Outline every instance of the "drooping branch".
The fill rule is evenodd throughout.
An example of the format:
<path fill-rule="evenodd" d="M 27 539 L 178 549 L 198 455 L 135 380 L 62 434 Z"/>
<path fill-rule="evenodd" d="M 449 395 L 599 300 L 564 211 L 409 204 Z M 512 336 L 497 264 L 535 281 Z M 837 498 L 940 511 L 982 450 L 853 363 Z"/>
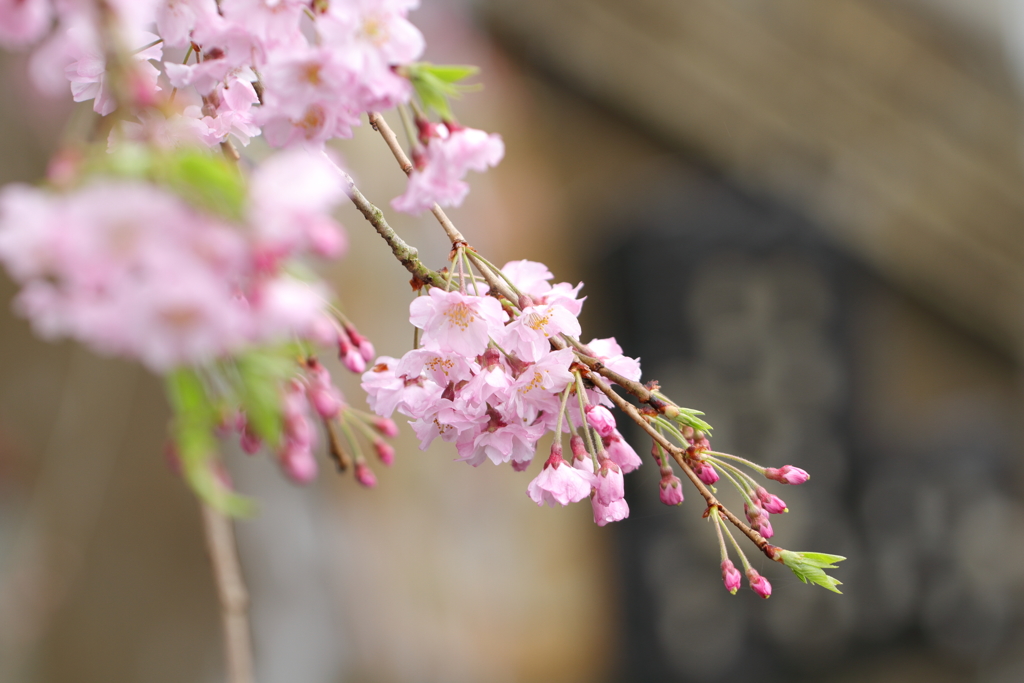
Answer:
<path fill-rule="evenodd" d="M 587 379 L 610 398 L 615 405 L 646 431 L 669 453 L 705 500 L 709 509 L 714 507 L 771 559 L 780 561 L 773 548 L 763 536 L 722 505 L 686 462 L 684 451 L 653 427 L 645 416 L 634 406 L 617 393 L 604 379 L 613 382 L 642 402 L 659 412 L 671 414 L 677 407 L 659 398 L 641 383 L 631 380 L 604 366 L 601 360 L 590 355 L 590 351 L 579 341 L 566 335 L 551 338 L 551 344 L 557 349 L 572 347 L 579 362 L 586 367 Z M 492 293 L 502 296 L 510 302 L 515 310 L 519 310 L 520 301 L 509 285 L 498 276 L 486 261 L 477 255 L 440 207 L 435 203 L 432 211 L 454 247 L 464 245 L 466 254 L 490 286 Z M 371 112 L 369 118 L 371 126 L 379 132 L 405 173 L 410 174 L 414 168 L 393 131 L 379 113 Z M 386 224 L 379 210 L 359 195 L 363 202 L 374 210 L 372 216 L 356 202 L 359 207 L 401 260 L 395 244 L 380 226 Z M 416 275 L 410 264 L 403 260 L 403 265 Z M 399 240 L 406 250 L 416 251 Z M 417 267 L 426 269 L 415 259 Z M 388 226 L 391 235 L 398 239 Z"/>
<path fill-rule="evenodd" d="M 353 203 L 391 248 L 392 252 L 398 260 L 412 275 L 415 281 L 433 286 L 445 287 L 443 279 L 435 272 L 423 265 L 418 256 L 418 251 L 403 240 L 387 222 L 381 210 L 370 202 L 366 198 L 355 185 L 351 178 L 346 176 L 348 184 L 348 194 Z"/>
<path fill-rule="evenodd" d="M 235 540 L 232 520 L 206 503 L 201 503 L 203 524 L 208 551 L 214 571 L 214 576 L 220 604 L 225 647 L 225 656 L 229 683 L 254 683 L 252 647 L 248 615 L 249 596 L 242 575 Z"/>

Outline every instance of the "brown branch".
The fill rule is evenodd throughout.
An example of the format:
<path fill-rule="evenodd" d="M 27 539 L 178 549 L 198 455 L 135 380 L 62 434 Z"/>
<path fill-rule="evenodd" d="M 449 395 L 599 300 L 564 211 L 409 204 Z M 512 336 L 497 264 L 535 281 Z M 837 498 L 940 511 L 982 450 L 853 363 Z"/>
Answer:
<path fill-rule="evenodd" d="M 205 503 L 201 503 L 204 529 L 208 552 L 213 566 L 215 581 L 221 608 L 221 615 L 224 634 L 226 663 L 229 683 L 254 683 L 251 637 L 248 620 L 248 610 L 249 598 L 242 575 L 233 530 L 233 522 L 222 513 Z"/>
<path fill-rule="evenodd" d="M 380 114 L 376 112 L 369 112 L 368 116 L 371 127 L 379 132 L 398 162 L 403 172 L 409 175 L 415 168 L 401 146 L 394 132 Z M 456 228 L 439 205 L 435 203 L 431 211 L 442 227 L 453 245 L 459 242 L 465 242 L 464 238 Z"/>
<path fill-rule="evenodd" d="M 391 248 L 393 253 L 398 260 L 413 276 L 414 281 L 444 288 L 444 281 L 437 273 L 424 266 L 418 257 L 418 251 L 409 245 L 390 227 L 379 208 L 368 201 L 355 185 L 351 178 L 346 176 L 348 184 L 348 194 L 353 203 Z"/>
<path fill-rule="evenodd" d="M 324 419 L 323 422 L 328 435 L 329 447 L 329 453 L 339 472 L 346 472 L 352 465 L 352 460 L 344 448 L 337 433 L 334 420 Z"/>

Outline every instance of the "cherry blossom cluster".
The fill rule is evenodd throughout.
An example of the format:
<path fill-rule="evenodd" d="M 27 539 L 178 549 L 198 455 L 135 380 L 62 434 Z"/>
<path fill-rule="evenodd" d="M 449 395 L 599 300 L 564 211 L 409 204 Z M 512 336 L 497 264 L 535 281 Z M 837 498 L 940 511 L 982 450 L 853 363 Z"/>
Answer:
<path fill-rule="evenodd" d="M 454 443 L 461 459 L 475 467 L 488 460 L 496 464 L 509 463 L 514 470 L 523 471 L 531 464 L 539 440 L 550 431 L 556 436 L 549 458 L 527 490 L 537 504 L 562 505 L 591 499 L 596 523 L 602 525 L 628 516 L 622 474 L 636 469 L 642 462 L 618 431 L 606 396 L 585 388 L 573 368 L 576 353 L 570 348 L 553 349 L 551 341 L 564 335 L 577 340 L 581 331 L 577 318 L 584 302 L 577 296 L 582 285 L 551 284 L 552 274 L 542 263 L 519 261 L 506 264 L 500 272 L 519 293 L 519 308 L 504 307 L 496 297 L 465 293 L 464 277 L 462 291 L 434 287 L 410 304 L 410 322 L 421 331 L 421 345 L 400 358 L 382 357 L 362 377 L 372 410 L 387 418 L 397 411 L 413 419 L 409 422 L 425 448 L 437 438 Z M 639 362 L 624 355 L 614 339 L 592 340 L 587 349 L 596 357 L 635 380 L 640 378 Z M 562 459 L 562 431 L 571 432 L 572 462 Z M 571 393 L 577 393 L 579 410 L 567 410 L 567 401 Z"/>
<path fill-rule="evenodd" d="M 415 167 L 406 192 L 392 202 L 395 209 L 416 214 L 435 205 L 460 205 L 469 190 L 463 178 L 469 170 L 481 171 L 500 162 L 505 150 L 500 137 L 456 123 L 443 99 L 469 71 L 416 63 L 426 47 L 422 34 L 406 17 L 419 0 L 0 0 L 0 44 L 19 48 L 47 37 L 32 58 L 32 76 L 41 90 L 56 93 L 70 89 L 75 102 L 93 100 L 95 112 L 106 116 L 121 106 L 137 119 L 111 134 L 112 143 L 126 138 L 167 147 L 190 145 L 214 147 L 231 141 L 244 146 L 261 134 L 271 146 L 321 148 L 330 139 L 349 138 L 363 113 L 410 104 L 420 131 Z M 411 101 L 415 92 L 445 119 L 431 124 L 428 109 Z"/>
<path fill-rule="evenodd" d="M 824 573 L 842 557 L 784 550 L 767 543 L 775 532 L 769 517 L 787 512 L 787 506 L 749 473 L 788 485 L 806 482 L 808 473 L 789 465 L 775 470 L 711 448 L 701 413 L 677 406 L 651 382 L 640 384 L 641 366 L 611 338 L 580 342 L 581 284 L 556 283 L 544 264 L 517 260 L 497 269 L 467 244 L 439 207 L 461 204 L 469 189 L 465 176 L 497 165 L 505 154 L 501 137 L 459 124 L 448 103 L 475 68 L 423 63 L 424 37 L 407 17 L 419 0 L 0 0 L 0 46 L 33 49 L 30 75 L 40 89 L 92 102 L 97 118 L 88 139 L 61 151 L 51 165 L 47 189 L 16 185 L 0 190 L 0 261 L 22 287 L 15 304 L 44 338 L 73 337 L 98 352 L 134 359 L 164 377 L 171 405 L 173 453 L 191 487 L 206 501 L 233 514 L 245 514 L 248 502 L 233 492 L 218 463 L 216 438 L 234 430 L 247 453 L 269 448 L 290 480 L 305 484 L 317 475 L 316 447 L 321 433 L 335 465 L 369 488 L 377 483 L 363 450 L 367 443 L 385 467 L 394 461 L 395 412 L 406 416 L 424 449 L 437 439 L 454 444 L 460 460 L 476 466 L 488 461 L 525 472 L 544 438 L 551 438 L 550 453 L 525 491 L 540 506 L 590 501 L 595 522 L 602 526 L 628 516 L 623 477 L 643 462 L 617 428 L 614 407 L 652 437 L 662 503 L 679 506 L 684 500 L 682 473 L 700 492 L 720 543 L 724 586 L 735 594 L 742 580 L 725 543 L 729 538 L 753 591 L 768 598 L 772 586 L 748 563 L 729 526 L 739 530 L 767 556 L 790 567 L 800 579 L 834 590 L 838 582 Z M 393 250 L 420 290 L 408 311 L 419 340 L 402 358 L 381 357 L 338 308 L 308 260 L 341 256 L 347 241 L 330 211 L 347 195 Z M 365 114 L 408 174 L 406 190 L 390 203 L 399 212 L 435 212 L 452 244 L 451 261 L 439 274 L 423 265 L 337 163 L 328 141 L 350 137 Z M 355 409 L 343 398 L 317 354 L 331 346 L 346 369 L 360 375 L 373 414 Z M 738 490 L 746 521 L 735 516 L 714 497 L 721 478 Z M 237 151 L 259 136 L 279 151 L 257 164 Z M 409 156 L 377 112 L 396 108 L 405 128 Z"/>
<path fill-rule="evenodd" d="M 135 358 L 159 374 L 184 365 L 202 365 L 247 347 L 302 338 L 333 343 L 337 327 L 328 310 L 329 295 L 322 283 L 300 279 L 281 267 L 292 259 L 308 255 L 337 256 L 345 249 L 345 237 L 329 212 L 344 195 L 340 174 L 326 159 L 291 150 L 267 161 L 252 175 L 244 212 L 236 221 L 196 207 L 168 189 L 143 179 L 93 176 L 82 185 L 62 194 L 17 184 L 0 191 L 0 261 L 23 287 L 15 303 L 44 338 L 74 337 L 101 353 Z"/>

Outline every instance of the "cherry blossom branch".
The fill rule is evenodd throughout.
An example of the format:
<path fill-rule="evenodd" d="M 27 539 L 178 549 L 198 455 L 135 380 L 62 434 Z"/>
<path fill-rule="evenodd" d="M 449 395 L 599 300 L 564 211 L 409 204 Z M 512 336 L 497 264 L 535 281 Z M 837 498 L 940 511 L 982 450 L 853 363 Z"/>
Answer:
<path fill-rule="evenodd" d="M 646 416 L 642 415 L 637 408 L 612 389 L 596 371 L 588 371 L 587 378 L 621 410 L 643 429 L 663 448 L 670 453 L 680 468 L 695 486 L 706 502 L 708 509 L 717 508 L 735 526 L 742 532 L 770 559 L 781 561 L 774 549 L 762 535 L 745 523 L 719 502 L 717 498 L 697 476 L 686 462 L 684 458 L 685 451 L 674 444 L 650 424 Z"/>
<path fill-rule="evenodd" d="M 221 616 L 225 639 L 225 654 L 229 683 L 254 683 L 251 636 L 248 620 L 249 596 L 242 576 L 231 519 L 208 504 L 201 503 L 203 523 L 208 552 L 213 566 L 216 586 L 221 607 Z"/>
<path fill-rule="evenodd" d="M 664 448 L 670 453 L 707 502 L 708 507 L 718 507 L 727 519 L 751 539 L 759 549 L 773 559 L 767 540 L 724 507 L 696 475 L 683 458 L 684 452 L 651 426 L 645 417 L 630 403 L 617 394 L 599 375 L 605 377 L 619 385 L 642 402 L 661 412 L 671 412 L 674 407 L 658 398 L 642 384 L 628 379 L 604 366 L 601 361 L 589 355 L 582 344 L 567 335 L 552 339 L 552 344 L 557 348 L 565 348 L 567 343 L 573 346 L 576 356 L 588 369 L 588 379 L 633 420 L 648 432 Z M 410 173 L 413 167 L 392 130 L 378 113 L 369 113 L 371 126 L 380 133 L 404 172 Z M 467 249 L 466 253 L 480 271 L 492 290 L 517 305 L 518 299 L 507 284 L 498 277 L 489 266 L 476 256 L 472 249 Z M 435 204 L 433 212 L 454 245 L 458 242 L 466 243 L 464 239 L 451 223 L 442 209 Z"/>
<path fill-rule="evenodd" d="M 575 348 L 577 358 L 591 369 L 624 388 L 641 402 L 649 405 L 660 413 L 672 412 L 674 407 L 657 397 L 643 384 L 629 379 L 604 366 L 600 360 L 589 355 L 589 351 L 579 341 L 563 334 L 564 339 Z M 403 172 L 408 175 L 413 171 L 414 167 L 401 145 L 396 135 L 381 115 L 376 112 L 370 112 L 368 116 L 371 127 L 379 133 L 394 156 Z M 518 298 L 505 283 L 495 276 L 489 265 L 479 258 L 470 247 L 465 252 L 484 276 L 495 292 L 499 293 L 514 304 L 518 304 Z M 445 231 L 453 246 L 466 241 L 462 234 L 457 230 L 440 206 L 435 203 L 431 211 Z"/>
<path fill-rule="evenodd" d="M 586 368 L 587 378 L 625 413 L 646 431 L 670 454 L 706 501 L 708 509 L 716 508 L 770 558 L 779 561 L 774 549 L 760 533 L 752 528 L 721 504 L 685 461 L 685 451 L 674 444 L 650 424 L 646 416 L 611 388 L 604 378 L 621 386 L 629 393 L 658 412 L 672 417 L 679 412 L 678 407 L 661 399 L 641 383 L 631 380 L 608 368 L 577 340 L 567 335 L 551 338 L 552 345 L 559 350 L 571 345 L 577 358 Z M 493 292 L 509 300 L 518 309 L 519 299 L 506 282 L 499 278 L 487 262 L 476 254 L 440 207 L 435 203 L 432 211 L 453 244 L 453 248 L 465 245 L 465 253 L 481 273 Z M 413 166 L 393 131 L 379 113 L 369 112 L 369 121 L 374 130 L 378 131 L 405 173 L 412 173 Z"/>
<path fill-rule="evenodd" d="M 445 288 L 444 282 L 437 273 L 424 266 L 419 258 L 417 249 L 407 244 L 388 224 L 381 210 L 366 199 L 356 186 L 351 178 L 346 176 L 348 187 L 348 194 L 353 203 L 391 248 L 393 253 L 398 260 L 413 276 L 414 281 L 439 287 Z"/>
<path fill-rule="evenodd" d="M 369 112 L 368 116 L 371 127 L 380 133 L 405 174 L 409 175 L 415 168 L 405 153 L 394 132 L 378 112 Z M 453 246 L 460 242 L 465 243 L 465 239 L 438 204 L 434 203 L 431 211 L 446 233 Z M 516 302 L 513 297 L 511 301 Z"/>

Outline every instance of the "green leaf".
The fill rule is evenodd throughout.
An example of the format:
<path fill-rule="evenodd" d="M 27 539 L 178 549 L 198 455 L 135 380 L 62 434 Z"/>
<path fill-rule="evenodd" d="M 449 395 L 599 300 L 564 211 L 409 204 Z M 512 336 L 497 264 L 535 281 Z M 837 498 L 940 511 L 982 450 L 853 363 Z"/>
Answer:
<path fill-rule="evenodd" d="M 803 583 L 814 583 L 836 593 L 842 593 L 835 587 L 842 584 L 838 580 L 826 574 L 823 570 L 837 568 L 835 564 L 846 559 L 842 556 L 821 553 L 781 550 L 780 554 L 783 562 Z"/>
<path fill-rule="evenodd" d="M 158 181 L 162 182 L 193 206 L 213 212 L 232 220 L 242 219 L 247 190 L 242 175 L 225 159 L 196 150 L 181 150 L 165 156 L 154 164 L 154 173 Z"/>
<path fill-rule="evenodd" d="M 453 118 L 449 104 L 449 98 L 458 98 L 463 92 L 474 88 L 470 86 L 459 85 L 459 82 L 479 72 L 478 67 L 466 65 L 436 65 L 426 62 L 420 62 L 406 66 L 404 70 L 426 110 L 432 110 L 443 119 L 448 120 Z"/>
<path fill-rule="evenodd" d="M 221 481 L 216 472 L 216 441 L 213 434 L 218 422 L 219 411 L 209 398 L 201 380 L 195 370 L 181 369 L 169 374 L 166 378 L 168 395 L 174 414 L 172 431 L 185 478 L 197 496 L 218 510 L 233 516 L 246 516 L 252 514 L 254 506 L 251 500 L 232 491 Z"/>
<path fill-rule="evenodd" d="M 678 407 L 679 413 L 674 419 L 680 423 L 705 432 L 709 435 L 713 429 L 711 425 L 697 416 L 704 415 L 701 411 L 682 407 Z"/>
<path fill-rule="evenodd" d="M 283 420 L 281 408 L 282 385 L 294 370 L 294 354 L 288 346 L 278 349 L 253 351 L 240 355 L 235 361 L 238 398 L 241 407 L 245 412 L 248 423 L 254 433 L 262 439 L 272 448 L 280 444 L 283 428 Z"/>
<path fill-rule="evenodd" d="M 456 83 L 468 77 L 479 73 L 479 68 L 471 65 L 435 65 L 427 63 L 422 63 L 423 67 L 431 74 L 439 79 L 448 83 Z"/>

